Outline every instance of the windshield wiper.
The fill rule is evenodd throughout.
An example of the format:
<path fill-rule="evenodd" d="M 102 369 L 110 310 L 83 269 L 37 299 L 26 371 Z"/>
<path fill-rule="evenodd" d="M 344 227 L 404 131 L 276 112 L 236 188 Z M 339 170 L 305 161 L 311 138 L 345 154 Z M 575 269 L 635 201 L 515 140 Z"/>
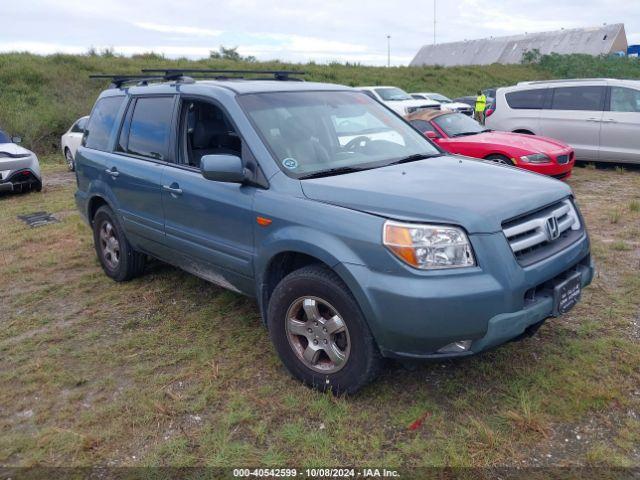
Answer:
<path fill-rule="evenodd" d="M 487 130 L 482 130 L 484 131 L 463 132 L 457 133 L 451 136 L 453 137 L 457 137 L 474 135 L 477 134 L 482 133 Z"/>
<path fill-rule="evenodd" d="M 301 180 L 305 179 L 320 178 L 335 175 L 358 172 L 363 170 L 367 170 L 370 168 L 364 167 L 357 168 L 359 167 L 343 166 L 345 167 L 337 167 L 318 171 L 304 175 L 298 178 Z"/>
<path fill-rule="evenodd" d="M 445 154 L 439 152 L 438 153 L 428 154 L 413 154 L 403 158 L 396 160 L 385 165 L 385 166 L 401 164 L 430 158 L 439 157 Z"/>

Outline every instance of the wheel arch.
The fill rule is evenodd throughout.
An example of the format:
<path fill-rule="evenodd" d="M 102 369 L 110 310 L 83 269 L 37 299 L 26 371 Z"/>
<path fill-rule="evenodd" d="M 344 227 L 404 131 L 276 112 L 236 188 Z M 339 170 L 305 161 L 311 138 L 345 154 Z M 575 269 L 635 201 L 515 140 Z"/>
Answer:
<path fill-rule="evenodd" d="M 93 219 L 98 209 L 103 206 L 107 206 L 113 209 L 113 208 L 110 204 L 103 196 L 99 195 L 93 195 L 87 203 L 87 218 L 90 224 L 93 224 Z"/>
<path fill-rule="evenodd" d="M 513 133 L 517 133 L 529 135 L 536 135 L 533 131 L 527 128 L 517 128 L 512 131 Z"/>

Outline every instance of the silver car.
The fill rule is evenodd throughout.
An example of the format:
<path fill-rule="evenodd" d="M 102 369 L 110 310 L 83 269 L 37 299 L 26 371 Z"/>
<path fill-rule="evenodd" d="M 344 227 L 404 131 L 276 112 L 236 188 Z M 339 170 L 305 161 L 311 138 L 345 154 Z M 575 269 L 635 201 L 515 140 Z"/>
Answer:
<path fill-rule="evenodd" d="M 40 191 L 42 188 L 42 180 L 38 158 L 34 153 L 18 145 L 21 140 L 19 137 L 10 137 L 4 132 L 0 130 L 0 192 L 19 192 L 33 190 Z"/>
<path fill-rule="evenodd" d="M 577 160 L 640 163 L 640 81 L 608 79 L 580 79 L 527 82 L 522 82 L 517 85 L 497 90 L 494 110 L 486 117 L 486 126 L 492 129 L 539 135 L 559 139 L 571 145 L 575 149 Z"/>

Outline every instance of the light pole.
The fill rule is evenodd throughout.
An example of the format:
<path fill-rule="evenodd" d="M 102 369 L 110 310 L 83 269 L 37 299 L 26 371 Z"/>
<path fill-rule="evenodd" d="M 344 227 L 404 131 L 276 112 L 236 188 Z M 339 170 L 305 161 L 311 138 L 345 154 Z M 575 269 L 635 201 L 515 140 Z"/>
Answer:
<path fill-rule="evenodd" d="M 387 42 L 388 52 L 387 50 L 388 55 L 388 59 L 387 66 L 390 67 L 390 40 L 391 36 L 389 35 L 387 35 Z"/>
<path fill-rule="evenodd" d="M 433 9 L 434 7 L 433 16 L 434 14 L 433 21 L 433 43 L 435 46 L 436 42 L 436 0 L 433 0 Z"/>

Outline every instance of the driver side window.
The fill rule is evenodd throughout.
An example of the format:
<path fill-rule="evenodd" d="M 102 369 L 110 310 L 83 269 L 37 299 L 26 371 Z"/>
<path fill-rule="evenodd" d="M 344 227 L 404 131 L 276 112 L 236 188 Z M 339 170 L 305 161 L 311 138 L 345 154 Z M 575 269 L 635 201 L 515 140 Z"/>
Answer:
<path fill-rule="evenodd" d="M 195 100 L 185 99 L 182 104 L 180 117 L 181 121 L 180 138 L 180 163 L 199 169 L 201 158 L 206 155 L 223 154 L 241 156 L 242 143 L 240 137 L 225 113 L 216 105 L 206 102 Z"/>

